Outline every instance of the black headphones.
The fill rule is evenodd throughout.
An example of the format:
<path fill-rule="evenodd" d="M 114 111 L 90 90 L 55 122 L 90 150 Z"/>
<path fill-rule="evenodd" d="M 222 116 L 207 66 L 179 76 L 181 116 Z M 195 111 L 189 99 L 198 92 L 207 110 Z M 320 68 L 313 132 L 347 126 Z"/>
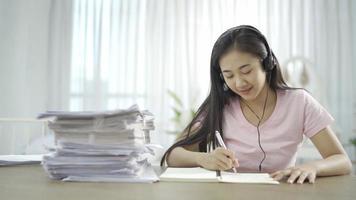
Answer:
<path fill-rule="evenodd" d="M 256 34 L 262 41 L 264 44 L 267 51 L 267 57 L 263 59 L 262 63 L 263 67 L 266 72 L 272 71 L 276 65 L 276 62 L 274 58 L 273 53 L 264 35 L 256 28 L 252 26 L 248 25 L 241 25 L 228 29 L 222 36 L 222 37 L 231 35 L 232 33 L 241 31 L 242 30 L 249 30 Z"/>

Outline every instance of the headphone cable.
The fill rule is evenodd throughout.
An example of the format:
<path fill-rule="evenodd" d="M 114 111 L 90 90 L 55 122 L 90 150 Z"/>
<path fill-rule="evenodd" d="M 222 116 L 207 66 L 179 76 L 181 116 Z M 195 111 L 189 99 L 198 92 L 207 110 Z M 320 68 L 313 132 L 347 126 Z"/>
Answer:
<path fill-rule="evenodd" d="M 248 104 L 247 102 L 243 101 L 242 101 L 257 118 L 259 120 L 256 128 L 257 128 L 258 137 L 258 141 L 259 145 L 260 148 L 263 153 L 263 158 L 260 163 L 259 166 L 259 172 L 263 171 L 262 170 L 262 164 L 266 158 L 266 153 L 263 148 L 261 144 L 261 140 L 259 127 L 264 117 L 266 105 L 268 99 L 269 91 L 267 87 L 267 92 L 266 97 L 264 103 L 263 110 L 261 118 L 258 116 Z"/>

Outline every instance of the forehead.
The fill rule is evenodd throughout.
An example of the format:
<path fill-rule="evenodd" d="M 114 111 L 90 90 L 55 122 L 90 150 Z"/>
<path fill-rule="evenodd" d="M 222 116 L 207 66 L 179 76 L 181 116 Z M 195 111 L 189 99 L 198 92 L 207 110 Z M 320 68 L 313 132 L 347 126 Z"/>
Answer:
<path fill-rule="evenodd" d="M 241 66 L 247 64 L 249 64 L 259 59 L 258 58 L 258 57 L 250 53 L 238 51 L 239 50 L 232 50 L 226 53 L 227 54 L 222 55 L 219 61 L 220 68 L 223 70 L 224 69 L 229 69 L 236 66 Z"/>

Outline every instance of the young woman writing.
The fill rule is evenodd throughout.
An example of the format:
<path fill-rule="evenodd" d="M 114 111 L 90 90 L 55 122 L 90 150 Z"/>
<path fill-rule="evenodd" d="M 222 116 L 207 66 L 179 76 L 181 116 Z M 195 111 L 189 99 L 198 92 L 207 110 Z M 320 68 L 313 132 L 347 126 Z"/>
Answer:
<path fill-rule="evenodd" d="M 292 183 L 314 182 L 317 176 L 329 176 L 347 174 L 351 172 L 351 162 L 329 125 L 334 121 L 331 115 L 304 89 L 290 88 L 283 79 L 278 61 L 268 44 L 264 36 L 255 27 L 243 25 L 229 29 L 220 36 L 213 47 L 210 64 L 211 87 L 210 93 L 199 109 L 195 117 L 185 130 L 180 138 L 167 151 L 162 158 L 161 165 L 166 161 L 169 167 L 193 167 L 198 166 L 213 170 L 228 170 L 234 167 L 240 172 L 268 172 L 276 181 L 287 177 L 287 182 Z M 323 159 L 295 166 L 297 152 L 303 142 L 303 136 L 308 137 L 319 151 Z M 226 145 L 227 150 L 218 146 L 215 131 L 220 132 Z"/>

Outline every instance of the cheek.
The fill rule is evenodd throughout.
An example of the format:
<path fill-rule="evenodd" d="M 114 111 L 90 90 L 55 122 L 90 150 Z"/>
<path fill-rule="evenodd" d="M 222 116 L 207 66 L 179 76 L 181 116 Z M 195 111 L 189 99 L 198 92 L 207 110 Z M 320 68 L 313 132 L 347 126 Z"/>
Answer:
<path fill-rule="evenodd" d="M 259 73 L 256 77 L 256 84 L 258 84 L 260 86 L 264 86 L 266 79 L 266 75 L 263 73 Z"/>
<path fill-rule="evenodd" d="M 248 74 L 242 76 L 242 79 L 246 85 L 255 85 L 257 83 L 257 79 L 255 78 L 257 78 L 255 73 L 252 72 Z"/>
<path fill-rule="evenodd" d="M 244 76 L 246 77 L 244 78 L 247 83 L 253 85 L 255 85 L 257 81 L 256 76 L 256 74 L 252 73 L 249 74 Z"/>

